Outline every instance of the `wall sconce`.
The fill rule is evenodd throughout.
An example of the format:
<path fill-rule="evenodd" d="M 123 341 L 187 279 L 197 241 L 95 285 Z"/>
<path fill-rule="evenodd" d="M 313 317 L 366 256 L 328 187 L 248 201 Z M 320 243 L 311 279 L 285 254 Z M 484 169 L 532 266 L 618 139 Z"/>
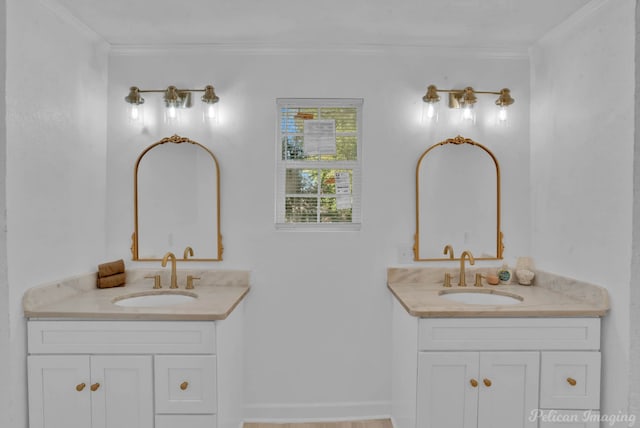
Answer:
<path fill-rule="evenodd" d="M 215 93 L 213 85 L 206 85 L 203 96 L 201 97 L 201 101 L 205 104 L 203 114 L 203 120 L 210 123 L 217 123 L 219 115 L 218 114 L 218 105 L 219 97 Z"/>
<path fill-rule="evenodd" d="M 191 92 L 204 92 L 200 100 L 204 103 L 203 114 L 203 120 L 210 123 L 217 123 L 218 118 L 217 109 L 219 98 L 215 93 L 213 85 L 208 85 L 203 89 L 179 89 L 174 86 L 170 86 L 165 90 L 142 90 L 135 86 L 131 86 L 129 94 L 125 97 L 125 101 L 129 104 L 129 117 L 131 121 L 142 120 L 142 106 L 145 101 L 140 94 L 143 93 L 164 93 L 163 99 L 165 104 L 165 112 L 164 116 L 167 123 L 172 123 L 179 120 L 180 109 L 191 108 Z"/>
<path fill-rule="evenodd" d="M 130 121 L 135 122 L 142 121 L 144 116 L 143 113 L 143 105 L 145 100 L 141 96 L 138 87 L 131 87 L 130 91 L 125 100 L 129 105 L 128 118 L 129 116 Z"/>
<path fill-rule="evenodd" d="M 438 120 L 438 103 L 440 99 L 438 92 L 449 93 L 449 108 L 457 109 L 461 109 L 461 118 L 464 122 L 475 123 L 476 118 L 474 105 L 477 101 L 476 94 L 490 94 L 499 95 L 495 103 L 499 108 L 497 116 L 499 125 L 507 122 L 507 106 L 513 104 L 515 100 L 511 97 L 509 88 L 504 88 L 499 91 L 476 91 L 471 87 L 467 87 L 463 89 L 449 89 L 443 90 L 439 89 L 434 85 L 429 85 L 426 93 L 423 97 L 423 111 L 422 118 L 424 123 L 435 122 Z"/>

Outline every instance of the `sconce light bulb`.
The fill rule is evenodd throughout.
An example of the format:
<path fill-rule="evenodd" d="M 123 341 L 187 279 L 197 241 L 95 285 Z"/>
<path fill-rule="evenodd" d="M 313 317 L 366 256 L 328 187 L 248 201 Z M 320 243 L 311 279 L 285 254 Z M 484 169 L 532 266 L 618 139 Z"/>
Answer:
<path fill-rule="evenodd" d="M 144 109 L 142 104 L 129 104 L 127 112 L 129 122 L 133 125 L 139 125 L 144 123 Z"/>
<path fill-rule="evenodd" d="M 167 103 L 164 114 L 164 123 L 173 125 L 178 124 L 181 120 L 179 109 L 174 103 Z"/>
<path fill-rule="evenodd" d="M 139 119 L 139 113 L 140 113 L 137 105 L 133 104 L 130 109 L 130 119 L 135 121 Z"/>
<path fill-rule="evenodd" d="M 498 120 L 501 124 L 502 123 L 506 122 L 508 118 L 508 114 L 506 106 L 500 106 L 498 113 Z"/>
<path fill-rule="evenodd" d="M 175 106 L 171 105 L 167 108 L 167 114 L 170 119 L 175 119 L 177 115 L 177 111 Z"/>
<path fill-rule="evenodd" d="M 473 104 L 465 104 L 462 110 L 462 119 L 465 121 L 471 122 L 475 122 L 475 116 L 473 108 Z"/>
<path fill-rule="evenodd" d="M 438 105 L 434 102 L 424 102 L 422 108 L 422 113 L 421 120 L 423 124 L 433 123 L 438 121 Z"/>
<path fill-rule="evenodd" d="M 433 118 L 435 115 L 435 108 L 432 102 L 427 104 L 427 108 L 426 115 L 427 119 L 433 119 Z"/>
<path fill-rule="evenodd" d="M 202 116 L 203 122 L 213 125 L 217 125 L 219 118 L 218 107 L 218 103 L 205 103 L 202 110 L 203 114 Z"/>
<path fill-rule="evenodd" d="M 207 104 L 206 110 L 207 118 L 210 119 L 214 119 L 216 116 L 215 108 L 215 104 L 209 104 L 208 106 Z"/>

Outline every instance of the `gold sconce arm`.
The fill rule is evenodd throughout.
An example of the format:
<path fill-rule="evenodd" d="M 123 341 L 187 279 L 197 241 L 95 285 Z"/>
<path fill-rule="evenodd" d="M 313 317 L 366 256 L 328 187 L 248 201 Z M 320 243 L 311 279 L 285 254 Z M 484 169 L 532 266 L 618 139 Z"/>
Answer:
<path fill-rule="evenodd" d="M 203 92 L 204 94 L 202 98 L 207 98 L 202 101 L 210 102 L 212 101 L 216 102 L 219 101 L 219 97 L 215 93 L 214 87 L 211 84 L 202 89 L 180 89 L 173 85 L 169 85 L 166 89 L 141 89 L 135 86 L 130 87 L 130 92 L 124 100 L 129 103 L 133 103 L 139 100 L 142 93 L 163 93 L 167 96 L 171 97 L 175 93 L 179 94 L 185 92 Z"/>

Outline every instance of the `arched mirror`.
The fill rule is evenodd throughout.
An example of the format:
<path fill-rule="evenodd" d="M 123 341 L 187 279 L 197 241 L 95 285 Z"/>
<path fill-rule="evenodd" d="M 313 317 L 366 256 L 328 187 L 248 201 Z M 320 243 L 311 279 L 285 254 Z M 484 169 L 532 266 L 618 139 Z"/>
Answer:
<path fill-rule="evenodd" d="M 456 250 L 455 259 L 465 250 L 471 251 L 476 260 L 489 260 L 502 259 L 503 247 L 500 226 L 500 173 L 498 161 L 491 151 L 482 145 L 472 140 L 460 136 L 437 143 L 427 149 L 419 158 L 416 170 L 416 229 L 414 251 L 414 261 L 450 260 L 449 256 L 444 255 L 444 247 L 450 244 Z"/>
<path fill-rule="evenodd" d="M 145 149 L 137 159 L 134 172 L 134 214 L 135 230 L 133 235 L 132 260 L 147 261 L 161 260 L 164 254 L 169 251 L 173 252 L 179 260 L 210 261 L 221 261 L 223 249 L 220 228 L 220 177 L 217 159 L 211 151 L 199 143 L 184 137 L 175 135 L 156 142 Z"/>

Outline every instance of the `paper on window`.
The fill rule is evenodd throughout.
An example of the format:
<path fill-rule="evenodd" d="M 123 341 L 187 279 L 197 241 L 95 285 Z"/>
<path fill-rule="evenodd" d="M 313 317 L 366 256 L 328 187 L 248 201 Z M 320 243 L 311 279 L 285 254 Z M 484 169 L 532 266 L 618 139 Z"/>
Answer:
<path fill-rule="evenodd" d="M 320 120 L 304 120 L 304 146 L 306 155 L 327 155 L 336 154 L 336 144 L 335 119 L 324 119 Z"/>
<path fill-rule="evenodd" d="M 335 172 L 335 181 L 336 203 L 337 209 L 347 209 L 351 208 L 350 176 L 349 172 Z"/>

